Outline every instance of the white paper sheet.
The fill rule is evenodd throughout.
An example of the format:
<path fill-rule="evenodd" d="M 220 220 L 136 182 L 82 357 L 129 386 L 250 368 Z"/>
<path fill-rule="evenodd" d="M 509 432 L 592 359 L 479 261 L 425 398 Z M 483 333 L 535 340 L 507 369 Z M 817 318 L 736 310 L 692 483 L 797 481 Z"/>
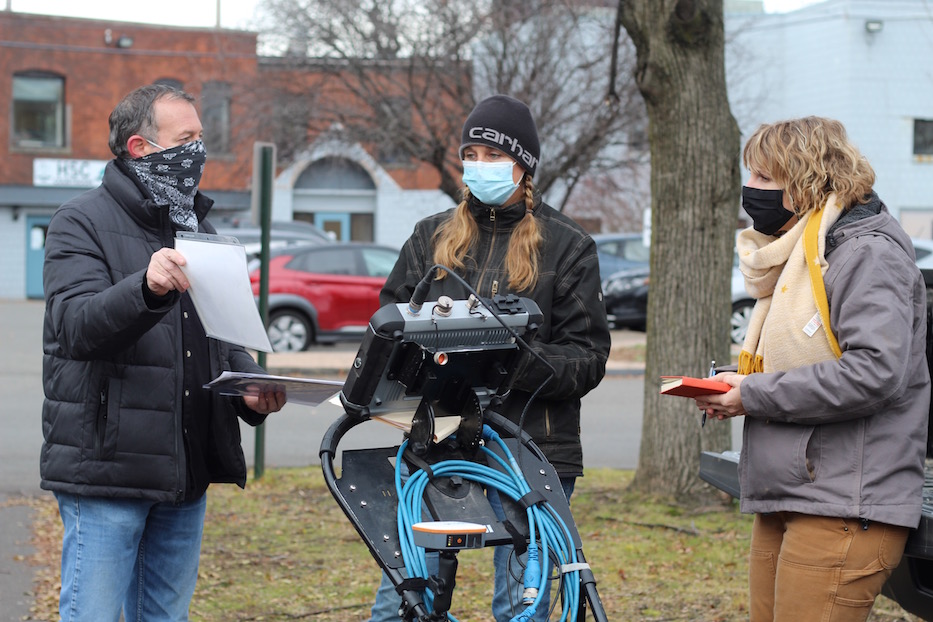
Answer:
<path fill-rule="evenodd" d="M 242 245 L 226 242 L 224 237 L 180 233 L 175 241 L 175 249 L 185 257 L 187 264 L 181 268 L 191 284 L 188 290 L 207 336 L 256 350 L 272 353 L 272 348 L 258 311 L 249 280 L 245 250 Z"/>

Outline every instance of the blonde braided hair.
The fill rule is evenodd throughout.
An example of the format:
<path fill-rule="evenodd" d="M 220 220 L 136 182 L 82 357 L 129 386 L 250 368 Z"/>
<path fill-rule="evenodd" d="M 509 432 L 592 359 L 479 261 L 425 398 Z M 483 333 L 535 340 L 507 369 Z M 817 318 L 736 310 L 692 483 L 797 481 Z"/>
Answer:
<path fill-rule="evenodd" d="M 539 267 L 540 249 L 543 240 L 538 223 L 534 216 L 534 186 L 530 176 L 526 175 L 522 180 L 526 210 L 525 215 L 512 232 L 506 257 L 506 267 L 509 278 L 509 287 L 516 292 L 531 291 L 537 283 Z M 469 200 L 471 196 L 468 188 L 464 187 L 462 193 L 463 199 L 450 218 L 439 226 L 434 235 L 434 263 L 444 265 L 457 271 L 465 266 L 464 259 L 469 253 L 478 236 L 479 229 L 469 210 Z M 440 280 L 446 277 L 446 272 L 440 270 L 436 278 Z"/>

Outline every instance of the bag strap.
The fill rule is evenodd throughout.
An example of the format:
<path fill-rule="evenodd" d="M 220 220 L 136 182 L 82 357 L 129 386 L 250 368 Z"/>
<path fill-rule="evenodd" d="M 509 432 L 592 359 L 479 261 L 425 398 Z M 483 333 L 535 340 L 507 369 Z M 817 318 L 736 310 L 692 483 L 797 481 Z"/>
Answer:
<path fill-rule="evenodd" d="M 804 248 L 810 279 L 812 292 L 826 337 L 832 350 L 836 357 L 840 358 L 842 353 L 835 336 L 830 326 L 829 310 L 819 255 L 818 245 L 820 225 L 825 210 L 821 208 L 811 215 L 804 232 Z"/>

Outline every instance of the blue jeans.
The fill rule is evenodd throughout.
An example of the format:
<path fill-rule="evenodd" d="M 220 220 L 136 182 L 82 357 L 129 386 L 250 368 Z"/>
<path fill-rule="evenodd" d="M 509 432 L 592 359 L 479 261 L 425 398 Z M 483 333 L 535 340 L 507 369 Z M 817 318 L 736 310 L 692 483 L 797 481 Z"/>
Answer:
<path fill-rule="evenodd" d="M 522 575 L 524 568 L 525 555 L 515 557 L 512 545 L 496 546 L 494 552 L 494 569 L 495 575 L 492 605 L 492 612 L 496 622 L 507 622 L 524 608 L 521 604 L 523 588 Z M 370 622 L 394 622 L 400 619 L 398 613 L 402 600 L 388 576 L 383 571 L 381 580 L 371 612 Z M 532 621 L 537 622 L 546 622 L 550 603 L 550 594 L 545 593 Z M 491 506 L 500 518 L 505 517 L 496 491 L 488 491 L 487 496 Z M 565 495 L 569 502 L 575 486 L 575 477 L 559 478 Z M 427 553 L 426 558 L 429 573 L 437 573 L 437 553 Z M 513 580 L 513 576 L 520 579 Z M 548 567 L 550 574 L 550 563 Z"/>
<path fill-rule="evenodd" d="M 188 620 L 188 609 L 196 584 L 206 504 L 206 494 L 196 501 L 176 505 L 137 499 L 88 497 L 55 492 L 64 528 L 62 555 L 62 586 L 60 600 L 60 615 L 62 622 L 118 622 L 122 608 L 126 622 L 182 622 Z"/>
<path fill-rule="evenodd" d="M 527 555 L 514 556 L 514 548 L 510 545 L 496 546 L 494 553 L 494 564 L 495 576 L 492 606 L 492 612 L 496 622 L 507 622 L 525 608 L 522 604 L 523 576 Z M 533 622 L 545 622 L 550 604 L 550 592 L 546 590 L 533 618 Z M 575 478 L 571 477 L 566 478 L 562 477 L 560 481 L 564 494 L 569 502 L 575 486 Z M 489 491 L 493 494 L 487 494 L 491 506 L 499 517 L 505 517 L 496 491 Z M 550 575 L 552 565 L 548 562 L 547 567 Z"/>

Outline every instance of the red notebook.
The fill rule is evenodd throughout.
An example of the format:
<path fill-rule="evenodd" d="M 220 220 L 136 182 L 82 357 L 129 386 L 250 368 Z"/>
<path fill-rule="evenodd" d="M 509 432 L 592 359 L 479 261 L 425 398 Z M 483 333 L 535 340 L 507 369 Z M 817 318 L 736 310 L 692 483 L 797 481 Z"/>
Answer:
<path fill-rule="evenodd" d="M 681 396 L 686 397 L 695 397 L 701 395 L 726 393 L 732 388 L 729 384 L 709 378 L 700 378 L 680 376 L 661 376 L 660 394 Z"/>

